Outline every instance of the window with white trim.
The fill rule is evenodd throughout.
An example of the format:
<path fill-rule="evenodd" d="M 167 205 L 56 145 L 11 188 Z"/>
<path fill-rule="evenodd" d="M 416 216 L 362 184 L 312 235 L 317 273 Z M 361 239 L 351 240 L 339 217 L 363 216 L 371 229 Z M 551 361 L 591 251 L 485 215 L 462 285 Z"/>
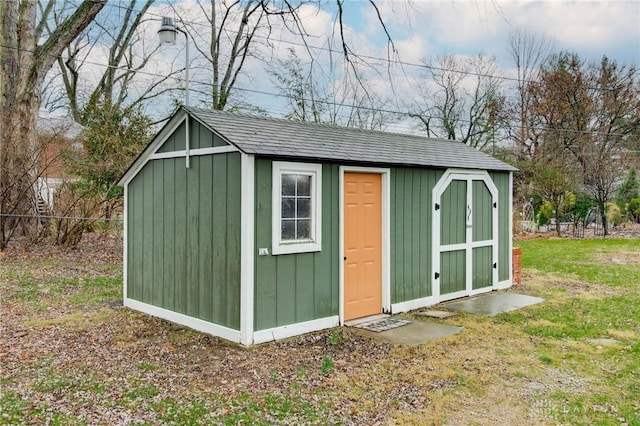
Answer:
<path fill-rule="evenodd" d="M 322 164 L 283 162 L 273 162 L 272 239 L 272 254 L 279 254 L 312 252 L 321 250 L 321 194 Z"/>

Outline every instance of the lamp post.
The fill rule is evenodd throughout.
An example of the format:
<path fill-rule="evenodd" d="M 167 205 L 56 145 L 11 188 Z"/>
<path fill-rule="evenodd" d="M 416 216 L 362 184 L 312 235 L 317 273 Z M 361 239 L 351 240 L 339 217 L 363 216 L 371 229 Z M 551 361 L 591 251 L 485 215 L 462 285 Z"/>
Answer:
<path fill-rule="evenodd" d="M 166 44 L 175 44 L 177 36 L 177 32 L 181 32 L 185 37 L 185 89 L 185 105 L 190 106 L 189 97 L 189 45 L 188 34 L 183 30 L 175 25 L 171 17 L 163 17 L 161 26 L 158 31 L 158 35 L 161 43 Z"/>

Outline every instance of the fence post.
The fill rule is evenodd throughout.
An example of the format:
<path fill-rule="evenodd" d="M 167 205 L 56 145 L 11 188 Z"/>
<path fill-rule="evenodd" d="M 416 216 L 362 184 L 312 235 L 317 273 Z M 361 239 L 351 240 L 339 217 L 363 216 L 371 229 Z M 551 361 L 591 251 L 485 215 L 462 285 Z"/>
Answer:
<path fill-rule="evenodd" d="M 513 284 L 521 284 L 521 257 L 522 251 L 520 247 L 514 247 L 512 251 Z"/>

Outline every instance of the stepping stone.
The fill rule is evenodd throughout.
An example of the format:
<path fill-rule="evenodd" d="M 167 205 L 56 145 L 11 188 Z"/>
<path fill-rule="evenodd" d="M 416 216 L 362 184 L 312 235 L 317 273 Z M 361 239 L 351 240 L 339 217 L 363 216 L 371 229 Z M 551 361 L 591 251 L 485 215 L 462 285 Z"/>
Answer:
<path fill-rule="evenodd" d="M 427 317 L 443 319 L 451 317 L 457 315 L 455 312 L 444 311 L 440 310 L 429 310 L 425 311 L 416 313 L 416 315 Z"/>

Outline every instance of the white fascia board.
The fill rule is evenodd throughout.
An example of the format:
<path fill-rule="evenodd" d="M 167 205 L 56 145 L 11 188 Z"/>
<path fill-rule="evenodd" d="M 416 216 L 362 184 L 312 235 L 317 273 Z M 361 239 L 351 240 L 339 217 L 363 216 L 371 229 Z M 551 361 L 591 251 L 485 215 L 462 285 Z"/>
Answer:
<path fill-rule="evenodd" d="M 124 297 L 124 306 L 150 315 L 192 328 L 192 329 L 214 335 L 236 343 L 240 343 L 240 332 L 226 327 L 186 315 L 152 305 Z"/>
<path fill-rule="evenodd" d="M 256 344 L 279 340 L 312 332 L 318 331 L 335 327 L 340 324 L 338 315 L 324 318 L 278 327 L 257 331 L 253 333 L 253 343 Z"/>

